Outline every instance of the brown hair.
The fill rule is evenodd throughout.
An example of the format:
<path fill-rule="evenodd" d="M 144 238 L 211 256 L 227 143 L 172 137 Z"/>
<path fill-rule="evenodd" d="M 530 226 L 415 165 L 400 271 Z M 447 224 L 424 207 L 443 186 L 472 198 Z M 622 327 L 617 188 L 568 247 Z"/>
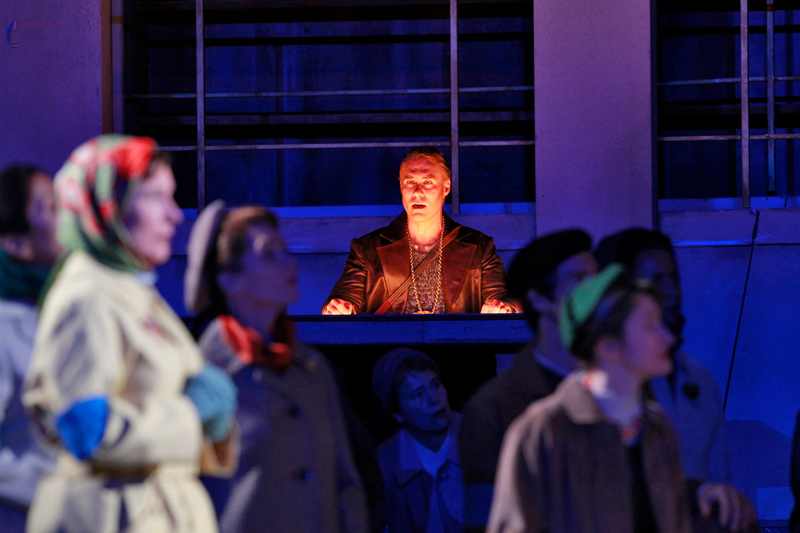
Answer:
<path fill-rule="evenodd" d="M 277 229 L 278 225 L 277 220 L 273 213 L 261 207 L 252 206 L 236 209 L 228 213 L 222 221 L 217 241 L 217 271 L 239 272 L 241 268 L 241 259 L 245 252 L 247 231 L 254 224 L 265 224 Z"/>
<path fill-rule="evenodd" d="M 46 174 L 39 168 L 26 165 L 13 165 L 5 168 L 0 174 L 0 235 L 20 235 L 27 234 L 30 230 L 26 213 L 30 197 L 30 189 L 33 176 L 38 173 Z"/>
<path fill-rule="evenodd" d="M 166 151 L 159 149 L 155 149 L 152 154 L 150 163 L 147 170 L 145 177 L 150 177 L 154 172 L 157 165 L 161 163 L 171 166 L 172 160 L 170 153 Z"/>
<path fill-rule="evenodd" d="M 446 179 L 451 179 L 451 170 L 443 153 L 435 147 L 424 146 L 410 150 L 401 162 L 398 179 L 401 179 L 403 166 L 416 159 L 425 159 L 439 166 Z"/>
<path fill-rule="evenodd" d="M 580 359 L 590 363 L 594 361 L 594 347 L 601 338 L 608 336 L 620 339 L 623 335 L 624 324 L 641 296 L 650 296 L 661 306 L 660 299 L 654 287 L 648 282 L 641 280 L 635 280 L 625 273 L 608 287 L 594 311 L 587 321 L 576 329 L 571 351 Z"/>
<path fill-rule="evenodd" d="M 156 148 L 151 154 L 151 158 L 144 176 L 139 180 L 138 184 L 131 186 L 131 182 L 127 179 L 117 179 L 114 186 L 114 194 L 117 201 L 120 202 L 124 213 L 130 208 L 130 202 L 132 199 L 132 191 L 142 183 L 152 177 L 156 169 L 159 164 L 164 164 L 170 167 L 172 159 L 170 153 Z M 120 172 L 118 168 L 116 172 Z"/>

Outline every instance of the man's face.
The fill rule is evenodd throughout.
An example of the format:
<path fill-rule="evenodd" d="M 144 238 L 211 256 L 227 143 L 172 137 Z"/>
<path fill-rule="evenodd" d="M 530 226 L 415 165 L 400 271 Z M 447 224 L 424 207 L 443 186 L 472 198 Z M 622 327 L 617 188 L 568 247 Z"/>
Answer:
<path fill-rule="evenodd" d="M 410 222 L 422 223 L 434 220 L 439 217 L 446 197 L 450 192 L 451 182 L 444 174 L 440 166 L 425 158 L 415 158 L 401 165 L 399 176 L 403 206 Z"/>
<path fill-rule="evenodd" d="M 671 255 L 666 250 L 656 249 L 642 250 L 636 257 L 633 267 L 633 273 L 634 277 L 648 280 L 655 285 L 662 298 L 664 321 L 673 333 L 679 336 L 683 325 L 683 318 L 681 312 L 681 305 L 682 297 L 679 276 L 676 263 Z"/>
<path fill-rule="evenodd" d="M 447 431 L 452 421 L 452 412 L 450 408 L 446 390 L 436 374 L 430 370 L 409 372 L 407 377 L 398 389 L 398 412 L 396 416 L 398 420 L 412 430 L 421 433 L 439 433 Z"/>
<path fill-rule="evenodd" d="M 595 275 L 598 269 L 597 263 L 594 257 L 590 252 L 586 251 L 572 256 L 559 264 L 556 270 L 556 285 L 554 291 L 554 299 L 556 304 L 560 305 L 561 301 L 568 293 L 585 279 Z"/>
<path fill-rule="evenodd" d="M 598 266 L 594 257 L 590 252 L 586 251 L 574 255 L 563 261 L 555 269 L 556 281 L 552 300 L 547 300 L 543 307 L 534 305 L 540 313 L 545 314 L 557 322 L 562 299 L 576 286 L 588 277 L 594 276 L 597 272 Z"/>

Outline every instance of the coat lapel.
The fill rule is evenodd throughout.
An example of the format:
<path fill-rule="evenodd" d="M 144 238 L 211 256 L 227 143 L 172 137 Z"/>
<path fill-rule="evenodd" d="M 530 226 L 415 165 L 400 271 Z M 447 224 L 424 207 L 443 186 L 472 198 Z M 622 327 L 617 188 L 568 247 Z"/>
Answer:
<path fill-rule="evenodd" d="M 568 417 L 573 423 L 583 425 L 596 424 L 602 422 L 607 422 L 598 405 L 589 391 L 584 388 L 581 381 L 583 375 L 582 371 L 575 371 L 565 378 L 559 386 L 557 390 L 563 397 L 563 403 L 565 412 Z"/>
<path fill-rule="evenodd" d="M 387 293 L 392 294 L 403 282 L 410 274 L 410 264 L 407 238 L 403 238 L 395 242 L 377 248 L 377 252 L 379 256 L 383 271 L 384 277 L 387 287 Z"/>
<path fill-rule="evenodd" d="M 389 224 L 380 236 L 385 244 L 376 248 L 386 284 L 387 296 L 392 294 L 410 274 L 410 267 L 406 226 L 407 214 L 403 212 Z M 399 313 L 406 306 L 404 301 Z M 398 305 L 393 305 L 396 313 Z"/>
<path fill-rule="evenodd" d="M 451 219 L 447 214 L 443 213 L 445 220 L 445 235 L 458 228 L 460 233 L 452 242 L 445 247 L 442 262 L 443 289 L 445 300 L 446 312 L 451 312 L 451 304 L 455 303 L 460 294 L 475 253 L 477 249 L 477 245 L 461 242 L 465 236 L 460 225 Z M 407 216 L 404 211 L 386 229 L 380 236 L 387 244 L 377 247 L 377 251 L 382 267 L 387 290 L 387 294 L 392 294 L 410 275 L 410 261 L 406 226 Z M 392 306 L 395 312 L 401 312 L 405 307 L 406 295 L 400 295 Z M 437 268 L 433 263 L 427 268 Z"/>
<path fill-rule="evenodd" d="M 424 472 L 413 444 L 411 440 L 412 438 L 405 429 L 401 429 L 398 443 L 399 459 L 395 471 L 395 476 L 398 493 L 404 495 L 401 499 L 405 504 L 411 523 L 415 526 L 415 530 L 424 530 L 427 521 L 429 498 L 425 496 L 432 490 L 432 478 Z"/>
<path fill-rule="evenodd" d="M 459 237 L 444 249 L 442 269 L 443 288 L 446 305 L 456 303 L 466 279 L 474 255 L 477 249 L 477 245 L 460 242 Z M 448 307 L 447 312 L 453 312 Z"/>
<path fill-rule="evenodd" d="M 645 475 L 650 505 L 656 522 L 660 531 L 678 531 L 678 524 L 674 522 L 675 510 L 673 506 L 676 502 L 673 492 L 674 488 L 670 482 L 670 472 L 666 469 L 670 468 L 670 463 L 663 460 L 662 454 L 664 447 L 663 437 L 660 432 L 651 426 L 646 418 L 642 435 L 642 465 Z"/>
<path fill-rule="evenodd" d="M 452 312 L 451 306 L 456 303 L 459 297 L 478 245 L 461 242 L 465 236 L 463 228 L 445 213 L 443 213 L 445 220 L 445 236 L 458 227 L 459 234 L 444 250 L 442 261 L 442 267 L 443 289 L 447 313 Z"/>

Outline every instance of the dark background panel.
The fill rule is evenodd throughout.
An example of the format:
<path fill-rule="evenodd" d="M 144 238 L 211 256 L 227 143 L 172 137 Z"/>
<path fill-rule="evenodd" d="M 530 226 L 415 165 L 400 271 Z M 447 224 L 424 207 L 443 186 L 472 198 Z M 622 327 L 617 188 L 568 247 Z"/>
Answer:
<path fill-rule="evenodd" d="M 683 312 L 686 319 L 683 349 L 689 354 L 703 363 L 712 371 L 722 394 L 725 393 L 740 314 L 751 248 L 747 246 L 725 246 L 721 247 L 693 247 L 677 248 L 676 253 L 683 292 Z"/>

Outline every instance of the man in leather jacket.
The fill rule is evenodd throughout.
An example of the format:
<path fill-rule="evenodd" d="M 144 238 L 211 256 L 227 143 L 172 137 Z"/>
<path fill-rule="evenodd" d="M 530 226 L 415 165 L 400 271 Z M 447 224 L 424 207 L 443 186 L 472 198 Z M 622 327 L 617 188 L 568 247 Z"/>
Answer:
<path fill-rule="evenodd" d="M 492 238 L 476 230 L 459 225 L 441 210 L 451 187 L 450 172 L 444 155 L 435 148 L 423 147 L 411 150 L 400 164 L 399 178 L 404 212 L 388 225 L 352 241 L 351 250 L 342 275 L 323 306 L 322 314 L 485 313 L 508 313 L 520 311 L 518 302 L 507 297 L 503 262 L 498 255 Z"/>

